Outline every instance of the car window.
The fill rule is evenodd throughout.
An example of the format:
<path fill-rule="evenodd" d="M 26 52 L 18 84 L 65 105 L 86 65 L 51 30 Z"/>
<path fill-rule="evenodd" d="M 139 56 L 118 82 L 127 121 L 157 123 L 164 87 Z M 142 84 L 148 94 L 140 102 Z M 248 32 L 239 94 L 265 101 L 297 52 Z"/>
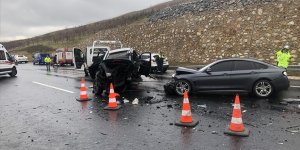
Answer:
<path fill-rule="evenodd" d="M 146 54 L 142 54 L 144 55 L 141 55 L 141 59 L 148 59 L 150 56 Z"/>
<path fill-rule="evenodd" d="M 237 60 L 239 61 L 234 61 L 234 70 L 253 70 L 254 68 L 253 62 L 249 61 L 241 60 Z"/>
<path fill-rule="evenodd" d="M 0 60 L 6 60 L 4 51 L 0 51 Z"/>
<path fill-rule="evenodd" d="M 6 52 L 7 58 L 7 59 L 11 61 L 12 59 L 13 61 L 13 59 L 10 54 Z"/>
<path fill-rule="evenodd" d="M 267 69 L 268 67 L 269 66 L 259 63 L 253 62 L 255 69 L 259 69 L 257 70 L 263 69 Z"/>
<path fill-rule="evenodd" d="M 225 62 L 220 62 L 210 67 L 212 72 L 216 72 L 227 71 L 232 71 L 233 67 L 233 65 L 232 61 L 223 61 Z"/>

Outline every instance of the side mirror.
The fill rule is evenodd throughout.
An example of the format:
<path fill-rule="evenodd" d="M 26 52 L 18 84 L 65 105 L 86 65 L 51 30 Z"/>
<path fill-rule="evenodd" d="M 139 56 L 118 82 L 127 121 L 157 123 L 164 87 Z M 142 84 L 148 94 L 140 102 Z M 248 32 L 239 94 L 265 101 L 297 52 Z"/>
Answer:
<path fill-rule="evenodd" d="M 209 66 L 205 71 L 208 73 L 212 72 L 211 71 L 211 68 Z"/>

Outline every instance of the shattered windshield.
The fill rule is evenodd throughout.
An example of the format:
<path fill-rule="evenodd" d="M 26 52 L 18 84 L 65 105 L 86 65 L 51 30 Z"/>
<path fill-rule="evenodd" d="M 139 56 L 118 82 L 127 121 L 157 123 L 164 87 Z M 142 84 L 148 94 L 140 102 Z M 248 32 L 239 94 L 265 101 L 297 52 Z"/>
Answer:
<path fill-rule="evenodd" d="M 130 53 L 127 52 L 129 51 L 120 51 L 122 52 L 118 52 L 110 53 L 108 57 L 106 58 L 109 59 L 125 59 L 129 60 L 130 58 Z"/>

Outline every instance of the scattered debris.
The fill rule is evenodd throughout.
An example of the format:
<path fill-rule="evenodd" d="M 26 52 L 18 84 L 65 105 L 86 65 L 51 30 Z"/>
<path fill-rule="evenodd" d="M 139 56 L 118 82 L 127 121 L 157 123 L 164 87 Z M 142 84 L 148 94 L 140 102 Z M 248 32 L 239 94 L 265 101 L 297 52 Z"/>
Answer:
<path fill-rule="evenodd" d="M 27 133 L 26 131 L 21 131 L 23 132 L 16 133 L 18 134 Z M 1 132 L 2 134 L 2 131 Z"/>
<path fill-rule="evenodd" d="M 158 106 L 155 108 L 160 109 L 160 107 Z"/>
<path fill-rule="evenodd" d="M 136 97 L 132 102 L 133 105 L 137 105 L 139 102 L 139 101 Z"/>
<path fill-rule="evenodd" d="M 169 123 L 169 125 L 174 125 L 174 123 Z"/>
<path fill-rule="evenodd" d="M 125 103 L 129 103 L 129 100 L 125 98 L 123 101 Z"/>
<path fill-rule="evenodd" d="M 100 132 L 102 135 L 107 135 L 107 134 Z"/>
<path fill-rule="evenodd" d="M 281 105 L 288 105 L 288 103 L 286 102 L 280 102 Z"/>
<path fill-rule="evenodd" d="M 122 118 L 125 120 L 129 119 L 125 117 L 126 118 Z"/>
<path fill-rule="evenodd" d="M 284 130 L 291 133 L 298 133 L 300 131 L 296 130 Z"/>
<path fill-rule="evenodd" d="M 93 113 L 93 111 L 88 112 L 91 113 Z"/>
<path fill-rule="evenodd" d="M 218 134 L 216 131 L 212 131 L 212 134 Z"/>
<path fill-rule="evenodd" d="M 286 98 L 288 99 L 284 99 L 282 100 L 288 103 L 293 103 L 300 104 L 300 99 L 290 98 Z"/>
<path fill-rule="evenodd" d="M 207 105 L 205 104 L 203 105 L 197 105 L 198 107 L 203 108 L 207 108 Z"/>
<path fill-rule="evenodd" d="M 172 104 L 168 104 L 167 107 L 168 108 L 173 108 Z"/>
<path fill-rule="evenodd" d="M 285 143 L 279 143 L 277 144 L 283 145 Z"/>
<path fill-rule="evenodd" d="M 246 113 L 247 111 L 248 110 L 243 110 L 242 113 Z"/>

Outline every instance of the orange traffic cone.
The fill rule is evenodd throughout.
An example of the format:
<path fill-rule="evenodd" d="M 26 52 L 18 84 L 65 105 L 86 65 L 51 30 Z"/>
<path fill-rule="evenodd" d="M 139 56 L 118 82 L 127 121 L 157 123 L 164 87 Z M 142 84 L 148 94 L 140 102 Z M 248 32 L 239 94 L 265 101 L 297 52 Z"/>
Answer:
<path fill-rule="evenodd" d="M 116 97 L 116 96 L 120 96 L 119 95 L 118 93 L 114 93 L 114 91 L 112 83 L 110 84 L 110 88 L 109 101 L 108 106 L 107 106 L 103 109 L 108 110 L 117 110 L 121 108 L 121 106 L 117 104 Z"/>
<path fill-rule="evenodd" d="M 244 127 L 242 120 L 242 115 L 239 96 L 238 93 L 235 98 L 234 108 L 233 109 L 231 122 L 229 126 L 230 127 L 226 129 L 224 133 L 229 135 L 244 136 L 249 136 L 249 130 Z"/>
<path fill-rule="evenodd" d="M 184 92 L 184 97 L 182 109 L 182 113 L 181 117 L 180 122 L 175 122 L 175 125 L 179 126 L 192 127 L 196 126 L 199 122 L 197 119 L 196 121 L 192 119 L 192 116 L 189 102 L 188 95 L 187 91 Z"/>
<path fill-rule="evenodd" d="M 84 79 L 82 77 L 81 84 L 80 93 L 80 97 L 75 99 L 78 101 L 87 101 L 92 99 L 89 99 L 86 91 L 86 88 Z"/>

